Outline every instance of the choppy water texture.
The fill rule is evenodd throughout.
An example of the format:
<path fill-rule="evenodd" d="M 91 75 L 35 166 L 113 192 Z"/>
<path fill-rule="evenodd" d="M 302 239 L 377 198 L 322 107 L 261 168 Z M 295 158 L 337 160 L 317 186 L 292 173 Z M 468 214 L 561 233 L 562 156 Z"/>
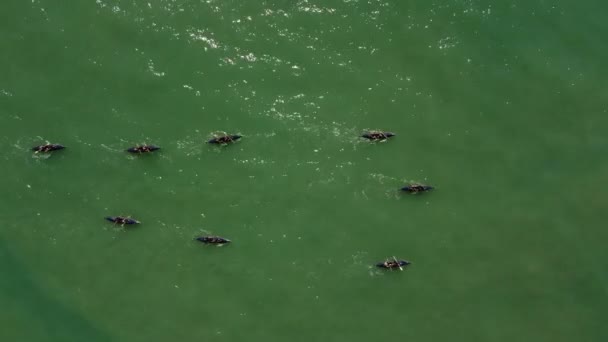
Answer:
<path fill-rule="evenodd" d="M 0 209 L 0 340 L 5 341 L 547 341 L 607 341 L 608 287 L 605 215 L 608 177 L 608 107 L 605 2 L 451 0 L 168 1 L 86 0 L 81 1 L 7 0 L 0 2 L 0 142 L 2 205 Z M 243 134 L 242 142 L 221 149 L 203 143 L 215 130 Z M 399 135 L 387 143 L 371 144 L 356 138 L 363 129 L 393 130 Z M 404 272 L 381 272 L 371 265 L 392 255 L 414 263 Z M 131 230 L 116 229 L 102 217 L 119 214 L 136 216 L 143 224 Z M 45 141 L 65 144 L 68 148 L 47 158 L 32 155 L 28 148 Z M 132 157 L 123 149 L 141 142 L 158 144 L 164 149 L 156 155 Z M 221 248 L 197 244 L 192 237 L 205 233 L 223 235 L 234 242 Z M 411 196 L 396 191 L 411 180 L 435 185 L 435 192 Z"/>

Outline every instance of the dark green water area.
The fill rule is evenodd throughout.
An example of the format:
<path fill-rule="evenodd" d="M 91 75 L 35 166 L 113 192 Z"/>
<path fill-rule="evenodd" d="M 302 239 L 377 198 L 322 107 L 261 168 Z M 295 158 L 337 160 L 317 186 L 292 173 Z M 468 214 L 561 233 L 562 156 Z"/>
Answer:
<path fill-rule="evenodd" d="M 81 342 L 229 341 L 416 342 L 608 341 L 608 228 L 608 172 L 607 3 L 603 1 L 375 0 L 147 0 L 3 0 L 0 4 L 0 190 L 0 341 Z M 222 147 L 204 144 L 217 130 L 244 135 L 238 143 Z M 357 136 L 369 128 L 393 131 L 398 135 L 385 143 L 371 143 Z M 373 264 L 394 256 L 413 261 L 403 272 L 377 269 Z M 143 224 L 125 230 L 102 219 L 109 215 L 132 215 Z M 123 150 L 139 143 L 157 144 L 163 149 L 154 155 L 131 156 Z M 205 234 L 221 235 L 234 241 L 224 247 L 206 246 L 192 239 Z M 33 154 L 29 149 L 48 140 L 68 147 L 51 155 Z M 413 182 L 435 185 L 433 192 L 414 195 L 399 192 L 400 187 Z"/>

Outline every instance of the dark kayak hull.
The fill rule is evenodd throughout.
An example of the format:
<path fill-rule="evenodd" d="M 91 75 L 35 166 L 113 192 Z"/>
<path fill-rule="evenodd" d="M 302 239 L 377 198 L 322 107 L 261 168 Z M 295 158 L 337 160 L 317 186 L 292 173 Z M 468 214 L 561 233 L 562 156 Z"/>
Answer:
<path fill-rule="evenodd" d="M 58 144 L 45 144 L 47 145 L 42 145 L 36 146 L 32 148 L 32 151 L 37 152 L 49 152 L 54 151 L 61 150 L 65 148 L 65 146 Z"/>
<path fill-rule="evenodd" d="M 139 224 L 140 222 L 134 219 L 122 217 L 106 217 L 105 219 L 116 224 L 126 225 L 130 225 Z"/>
<path fill-rule="evenodd" d="M 387 140 L 387 139 L 395 136 L 397 134 L 390 132 L 369 132 L 362 135 L 361 136 L 361 137 L 374 141 Z"/>
<path fill-rule="evenodd" d="M 139 154 L 144 153 L 148 153 L 156 151 L 161 149 L 160 147 L 152 145 L 148 145 L 144 146 L 140 146 L 132 147 L 126 150 L 127 152 Z"/>
<path fill-rule="evenodd" d="M 406 186 L 400 189 L 403 190 L 401 191 L 412 193 L 426 192 L 434 189 L 434 187 L 425 185 L 414 185 L 410 186 Z"/>
<path fill-rule="evenodd" d="M 396 264 L 392 264 L 389 266 L 386 265 L 385 262 L 381 262 L 376 264 L 377 267 L 387 269 L 397 269 L 405 267 L 411 264 L 411 262 L 404 260 L 400 260 L 398 261 L 398 265 Z"/>
<path fill-rule="evenodd" d="M 230 135 L 226 136 L 216 137 L 207 141 L 207 143 L 212 144 L 226 144 L 235 142 L 241 138 L 243 137 L 240 135 Z"/>
<path fill-rule="evenodd" d="M 207 244 L 215 244 L 217 245 L 230 243 L 231 241 L 225 238 L 214 236 L 203 236 L 195 238 L 195 239 L 200 242 Z"/>

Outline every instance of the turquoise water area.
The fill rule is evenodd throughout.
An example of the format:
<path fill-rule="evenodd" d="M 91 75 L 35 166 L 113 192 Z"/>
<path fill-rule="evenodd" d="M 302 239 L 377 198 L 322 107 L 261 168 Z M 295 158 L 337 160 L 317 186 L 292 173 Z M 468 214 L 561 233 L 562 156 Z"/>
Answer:
<path fill-rule="evenodd" d="M 605 2 L 451 0 L 442 2 L 382 0 L 149 1 L 99 0 L 94 1 L 6 0 L 0 4 L 0 158 L 2 162 L 0 224 L 0 341 L 421 341 L 607 341 L 608 281 L 605 217 L 608 179 L 607 48 L 601 41 L 608 33 Z M 243 134 L 241 142 L 220 148 L 203 143 L 217 130 Z M 386 143 L 370 143 L 357 137 L 366 129 L 394 130 L 398 135 Z M 372 265 L 393 256 L 413 261 L 404 272 L 378 270 Z M 102 219 L 109 215 L 131 215 L 143 222 L 138 228 L 120 229 Z M 49 157 L 31 154 L 30 147 L 48 141 L 68 146 Z M 163 147 L 156 155 L 132 156 L 124 148 L 145 142 Z M 435 191 L 414 196 L 398 192 L 409 181 L 435 185 Z M 234 241 L 225 247 L 204 246 L 192 238 L 213 233 Z"/>

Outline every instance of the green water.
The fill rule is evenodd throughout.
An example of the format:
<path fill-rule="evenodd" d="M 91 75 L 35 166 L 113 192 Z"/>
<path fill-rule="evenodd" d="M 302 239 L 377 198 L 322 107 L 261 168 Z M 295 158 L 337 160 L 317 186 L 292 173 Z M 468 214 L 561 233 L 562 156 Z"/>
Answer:
<path fill-rule="evenodd" d="M 605 2 L 452 0 L 168 1 L 96 1 L 4 0 L 0 5 L 0 135 L 2 164 L 0 222 L 0 341 L 512 341 L 608 341 L 608 261 L 606 219 L 608 189 L 608 106 Z M 245 136 L 239 143 L 221 149 L 203 144 L 213 131 L 237 132 Z M 387 143 L 371 144 L 356 138 L 364 129 L 391 129 L 399 135 Z M 371 265 L 393 255 L 414 262 L 403 272 L 380 272 Z M 116 229 L 102 217 L 121 214 L 136 217 L 144 224 L 131 230 Z M 431 194 L 407 196 L 395 191 L 411 180 L 437 186 Z M 48 158 L 34 156 L 28 149 L 47 140 L 69 146 Z M 161 154 L 137 157 L 126 155 L 124 148 L 143 142 L 161 145 Z M 217 234 L 232 239 L 233 244 L 219 248 L 197 244 L 191 238 L 201 234 Z"/>

